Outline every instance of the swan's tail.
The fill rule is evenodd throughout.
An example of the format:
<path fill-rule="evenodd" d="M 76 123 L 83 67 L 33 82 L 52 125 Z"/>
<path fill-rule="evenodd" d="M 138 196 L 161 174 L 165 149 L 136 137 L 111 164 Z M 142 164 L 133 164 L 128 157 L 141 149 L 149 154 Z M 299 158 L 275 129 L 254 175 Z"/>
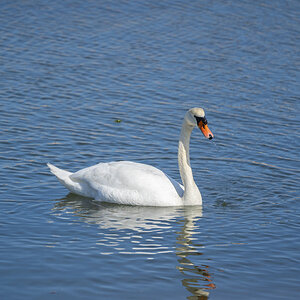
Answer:
<path fill-rule="evenodd" d="M 47 163 L 47 165 L 50 169 L 51 172 L 55 175 L 62 185 L 63 185 L 69 190 L 73 193 L 80 194 L 82 188 L 81 187 L 79 183 L 73 181 L 70 177 L 73 173 L 60 169 L 49 163 Z"/>
<path fill-rule="evenodd" d="M 72 173 L 58 168 L 53 165 L 49 163 L 47 163 L 47 165 L 50 169 L 50 170 L 60 181 L 64 181 L 68 180 L 69 177 Z"/>

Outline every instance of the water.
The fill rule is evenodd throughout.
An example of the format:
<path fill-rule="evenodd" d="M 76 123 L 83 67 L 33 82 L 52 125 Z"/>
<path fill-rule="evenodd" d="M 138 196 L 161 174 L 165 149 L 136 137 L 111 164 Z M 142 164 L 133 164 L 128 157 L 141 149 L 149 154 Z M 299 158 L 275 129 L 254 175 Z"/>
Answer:
<path fill-rule="evenodd" d="M 299 99 L 300 4 L 298 0 L 282 1 L 118 1 L 1 1 L 0 51 L 0 93 L 1 115 L 0 172 L 1 176 L 0 223 L 0 299 L 170 299 L 298 299 L 300 290 L 299 273 L 300 248 L 299 233 Z M 191 143 L 191 160 L 195 178 L 203 197 L 203 208 L 151 208 L 110 205 L 68 194 L 46 168 L 47 161 L 71 171 L 101 162 L 116 160 L 131 160 L 151 164 L 163 170 L 175 179 L 180 180 L 177 165 L 177 145 L 180 128 L 185 110 L 195 106 L 205 107 L 210 128 L 216 137 L 213 141 L 204 140 L 200 131 L 193 132 Z"/>

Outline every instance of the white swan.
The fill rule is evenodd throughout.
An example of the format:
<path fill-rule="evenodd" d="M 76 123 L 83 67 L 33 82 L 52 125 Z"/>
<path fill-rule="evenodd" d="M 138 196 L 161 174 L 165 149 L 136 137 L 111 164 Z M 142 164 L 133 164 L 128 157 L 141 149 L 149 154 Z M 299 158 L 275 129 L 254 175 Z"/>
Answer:
<path fill-rule="evenodd" d="M 57 168 L 49 163 L 47 164 L 51 171 L 65 187 L 73 193 L 107 202 L 130 205 L 159 206 L 202 205 L 202 198 L 199 190 L 194 181 L 192 171 L 190 164 L 189 151 L 190 136 L 192 131 L 195 126 L 199 127 L 206 138 L 212 139 L 213 135 L 208 127 L 203 108 L 191 108 L 185 115 L 181 131 L 178 150 L 178 163 L 183 186 L 158 169 L 152 166 L 144 164 L 127 161 L 100 163 L 73 173 Z"/>

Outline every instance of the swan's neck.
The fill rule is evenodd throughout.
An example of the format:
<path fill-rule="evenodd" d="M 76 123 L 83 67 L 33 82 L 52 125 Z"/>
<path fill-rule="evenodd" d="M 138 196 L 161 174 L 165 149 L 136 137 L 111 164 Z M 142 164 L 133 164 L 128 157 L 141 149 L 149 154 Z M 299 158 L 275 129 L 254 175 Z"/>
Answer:
<path fill-rule="evenodd" d="M 185 189 L 183 197 L 183 201 L 185 205 L 191 205 L 195 204 L 202 205 L 202 200 L 200 192 L 197 186 L 194 181 L 192 171 L 190 164 L 189 147 L 190 142 L 190 138 L 193 128 L 193 127 L 189 125 L 184 121 L 181 131 L 178 150 L 178 161 L 181 178 Z"/>

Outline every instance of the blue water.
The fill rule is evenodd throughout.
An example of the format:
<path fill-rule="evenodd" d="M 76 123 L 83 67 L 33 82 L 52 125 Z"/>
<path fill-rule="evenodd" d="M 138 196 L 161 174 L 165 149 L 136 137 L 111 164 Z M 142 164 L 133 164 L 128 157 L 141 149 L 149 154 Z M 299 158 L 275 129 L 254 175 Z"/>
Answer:
<path fill-rule="evenodd" d="M 105 1 L 1 1 L 0 20 L 0 133 L 0 299 L 279 299 L 298 299 L 300 291 L 299 188 L 300 147 L 299 120 L 300 2 L 296 0 L 282 1 Z M 216 138 L 212 141 L 205 140 L 199 131 L 193 132 L 191 143 L 191 159 L 195 180 L 203 195 L 203 207 L 174 208 L 131 207 L 105 204 L 69 194 L 49 172 L 45 163 L 50 162 L 62 168 L 72 171 L 101 162 L 116 160 L 130 160 L 155 165 L 180 182 L 177 164 L 177 146 L 180 129 L 185 111 L 196 106 L 205 108 L 209 126 Z"/>

